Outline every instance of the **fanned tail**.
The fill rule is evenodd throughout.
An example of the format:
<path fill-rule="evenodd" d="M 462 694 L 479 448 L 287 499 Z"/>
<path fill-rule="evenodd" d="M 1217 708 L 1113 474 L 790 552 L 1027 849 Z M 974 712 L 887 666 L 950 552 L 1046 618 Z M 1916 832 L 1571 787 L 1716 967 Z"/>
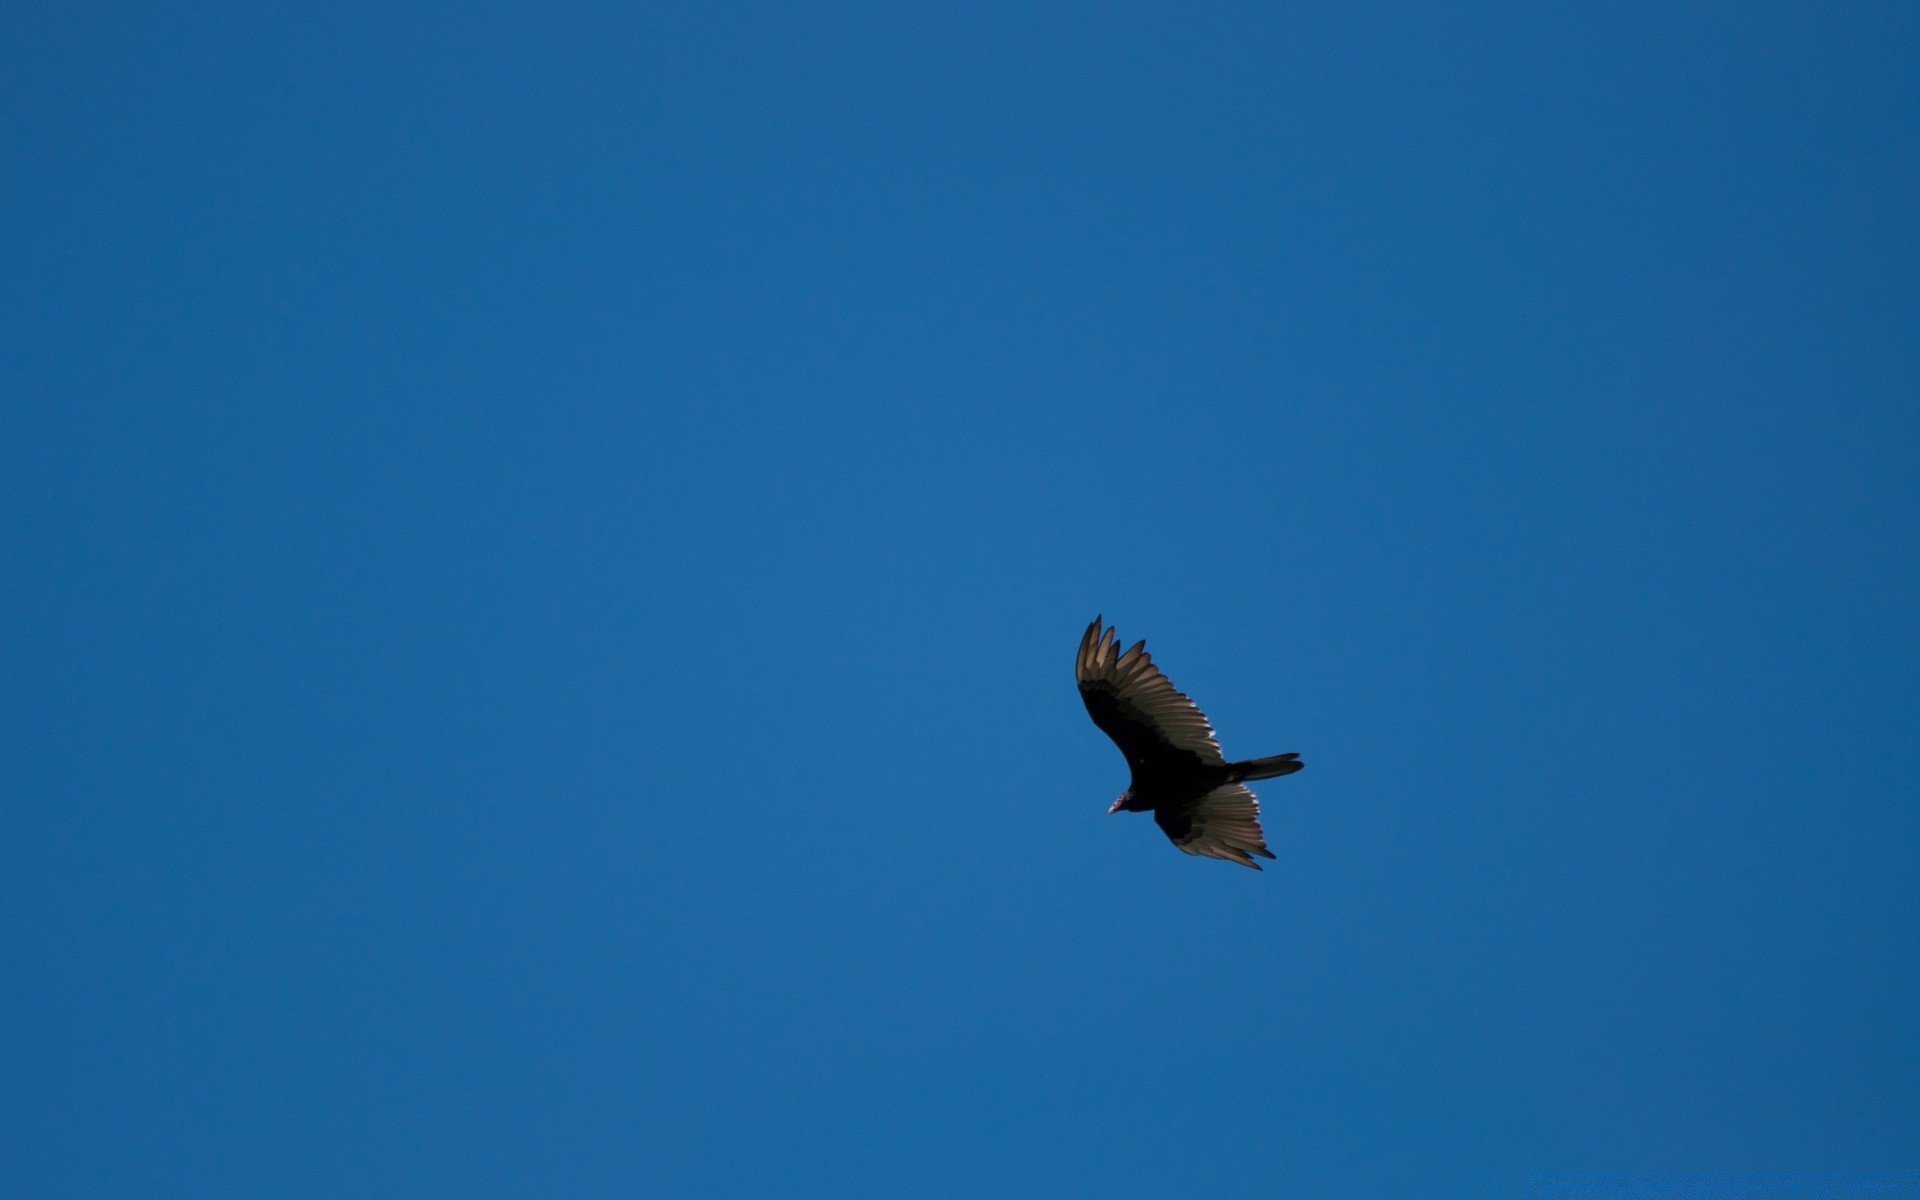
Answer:
<path fill-rule="evenodd" d="M 1263 779 L 1287 775 L 1303 769 L 1304 765 L 1296 752 L 1242 761 L 1229 764 L 1229 782 Z"/>

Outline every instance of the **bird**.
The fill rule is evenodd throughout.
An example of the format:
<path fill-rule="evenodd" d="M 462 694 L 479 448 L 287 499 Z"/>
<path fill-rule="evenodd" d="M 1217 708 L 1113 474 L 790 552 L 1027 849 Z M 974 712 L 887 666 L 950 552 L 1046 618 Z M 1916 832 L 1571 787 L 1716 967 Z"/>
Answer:
<path fill-rule="evenodd" d="M 1174 845 L 1187 854 L 1225 859 L 1260 871 L 1254 856 L 1272 859 L 1258 820 L 1259 804 L 1244 782 L 1288 775 L 1304 769 L 1298 752 L 1232 762 L 1225 759 L 1212 726 L 1190 697 L 1176 689 L 1150 658 L 1143 640 L 1121 653 L 1117 630 L 1096 617 L 1081 639 L 1075 665 L 1077 687 L 1093 722 L 1119 747 L 1131 771 L 1130 787 L 1114 800 L 1108 813 L 1149 811 Z"/>

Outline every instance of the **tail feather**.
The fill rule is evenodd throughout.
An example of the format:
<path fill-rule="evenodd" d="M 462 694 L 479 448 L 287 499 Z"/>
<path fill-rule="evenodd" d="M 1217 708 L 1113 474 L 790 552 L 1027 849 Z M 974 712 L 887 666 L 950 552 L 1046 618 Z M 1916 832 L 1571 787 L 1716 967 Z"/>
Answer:
<path fill-rule="evenodd" d="M 1280 755 L 1241 761 L 1229 764 L 1230 782 L 1263 779 L 1287 775 L 1303 769 L 1304 765 L 1296 752 Z"/>

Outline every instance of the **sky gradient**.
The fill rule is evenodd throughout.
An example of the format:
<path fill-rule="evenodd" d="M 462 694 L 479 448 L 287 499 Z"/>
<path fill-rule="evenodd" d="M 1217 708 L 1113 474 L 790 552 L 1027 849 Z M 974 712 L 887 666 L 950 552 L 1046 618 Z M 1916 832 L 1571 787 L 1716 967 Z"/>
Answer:
<path fill-rule="evenodd" d="M 1910 5 L 1317 6 L 269 5 L 19 6 L 0 16 L 0 500 L 0 937 L 0 1171 L 20 1196 L 1519 1196 L 1537 1172 L 1920 1172 L 1920 21 Z M 1237 757 L 1300 751 L 1306 771 L 1257 786 L 1275 859 L 1263 874 L 1178 854 L 1144 816 L 1104 815 L 1126 772 L 1072 690 L 1073 647 L 1096 612 L 1147 644 Z"/>

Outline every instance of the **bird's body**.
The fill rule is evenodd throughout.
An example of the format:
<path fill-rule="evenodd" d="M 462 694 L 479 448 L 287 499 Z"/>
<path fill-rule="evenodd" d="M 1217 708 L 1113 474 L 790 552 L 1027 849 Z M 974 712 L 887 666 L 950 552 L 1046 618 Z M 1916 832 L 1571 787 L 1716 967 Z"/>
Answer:
<path fill-rule="evenodd" d="M 1117 745 L 1131 768 L 1131 784 L 1108 811 L 1153 811 L 1157 823 L 1177 847 L 1188 853 L 1223 858 L 1259 870 L 1253 856 L 1271 858 L 1258 823 L 1258 802 L 1243 782 L 1290 774 L 1303 768 L 1297 753 L 1235 762 L 1225 760 L 1210 724 L 1191 699 L 1174 687 L 1152 662 L 1142 642 L 1121 653 L 1116 631 L 1097 618 L 1084 634 L 1076 660 L 1076 681 L 1091 718 Z"/>

